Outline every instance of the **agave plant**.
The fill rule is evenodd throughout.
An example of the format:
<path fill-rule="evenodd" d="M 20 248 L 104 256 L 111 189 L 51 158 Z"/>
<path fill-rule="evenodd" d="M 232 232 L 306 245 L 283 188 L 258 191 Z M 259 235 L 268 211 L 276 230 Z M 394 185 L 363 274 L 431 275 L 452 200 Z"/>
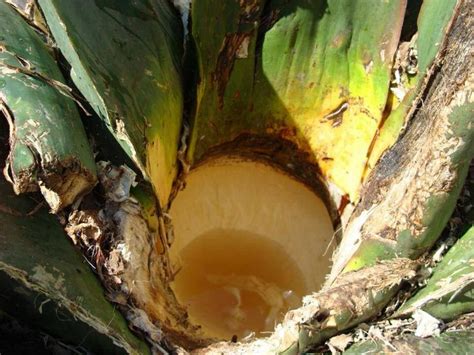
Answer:
<path fill-rule="evenodd" d="M 295 354 L 315 350 L 329 339 L 364 322 L 408 316 L 422 309 L 438 319 L 451 320 L 473 311 L 472 229 L 459 240 L 435 269 L 425 288 L 411 298 L 428 265 L 441 257 L 431 251 L 452 214 L 474 154 L 472 45 L 473 41 L 472 0 L 326 0 L 120 1 L 0 0 L 0 107 L 4 176 L 0 181 L 0 230 L 0 319 L 17 319 L 68 344 L 99 353 L 119 352 L 274 353 Z M 398 343 L 412 348 L 444 351 L 435 343 L 401 339 Z M 348 352 L 385 349 L 362 343 Z M 469 344 L 468 333 L 459 335 L 459 345 Z M 71 330 L 64 331 L 63 320 L 67 320 Z"/>

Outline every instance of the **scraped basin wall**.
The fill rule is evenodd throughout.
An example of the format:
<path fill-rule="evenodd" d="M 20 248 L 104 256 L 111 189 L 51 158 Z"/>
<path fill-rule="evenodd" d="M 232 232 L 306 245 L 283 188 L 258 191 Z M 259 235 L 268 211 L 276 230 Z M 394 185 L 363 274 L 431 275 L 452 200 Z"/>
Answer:
<path fill-rule="evenodd" d="M 177 195 L 170 212 L 173 220 L 175 239 L 170 250 L 171 262 L 179 266 L 179 252 L 195 238 L 210 230 L 219 229 L 230 229 L 243 230 L 263 235 L 282 245 L 298 266 L 303 271 L 307 288 L 313 290 L 318 289 L 330 267 L 331 249 L 327 250 L 333 234 L 332 222 L 323 201 L 305 186 L 287 175 L 270 166 L 257 162 L 221 159 L 202 166 L 193 171 L 187 179 L 187 187 Z"/>
<path fill-rule="evenodd" d="M 187 246 L 198 238 L 206 235 L 219 233 L 224 238 L 228 238 L 234 243 L 226 246 L 229 252 L 227 260 L 232 263 L 232 249 L 235 249 L 235 255 L 242 255 L 239 248 L 239 236 L 247 248 L 252 249 L 251 238 L 261 238 L 269 241 L 268 253 L 282 255 L 291 260 L 281 260 L 282 264 L 286 263 L 292 267 L 296 278 L 302 278 L 304 292 L 309 293 L 318 290 L 330 268 L 331 244 L 333 233 L 332 223 L 324 202 L 308 188 L 285 173 L 261 162 L 247 161 L 235 158 L 221 158 L 200 166 L 191 172 L 187 178 L 186 188 L 178 194 L 170 210 L 174 228 L 174 240 L 170 250 L 170 259 L 174 270 L 179 273 L 182 266 L 186 264 L 182 257 Z M 252 262 L 255 268 L 266 267 L 261 263 L 253 256 Z M 261 244 L 255 243 L 255 248 L 259 248 L 263 260 L 265 249 Z M 274 263 L 278 263 L 279 259 L 272 259 Z M 177 293 L 178 301 L 181 296 Z"/>

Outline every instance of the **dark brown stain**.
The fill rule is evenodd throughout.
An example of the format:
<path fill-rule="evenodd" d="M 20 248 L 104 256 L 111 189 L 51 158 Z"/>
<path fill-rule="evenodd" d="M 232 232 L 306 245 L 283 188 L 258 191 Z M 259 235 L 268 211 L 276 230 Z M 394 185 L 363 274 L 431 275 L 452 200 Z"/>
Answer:
<path fill-rule="evenodd" d="M 215 69 L 212 75 L 212 80 L 217 84 L 218 104 L 219 109 L 222 109 L 224 105 L 224 98 L 225 90 L 233 70 L 235 61 L 237 57 L 237 52 L 244 41 L 254 35 L 255 30 L 251 30 L 226 34 L 220 52 L 219 52 Z M 252 26 L 257 21 L 260 14 L 259 0 L 241 0 L 240 3 L 241 13 L 239 18 L 238 27 L 239 28 Z"/>

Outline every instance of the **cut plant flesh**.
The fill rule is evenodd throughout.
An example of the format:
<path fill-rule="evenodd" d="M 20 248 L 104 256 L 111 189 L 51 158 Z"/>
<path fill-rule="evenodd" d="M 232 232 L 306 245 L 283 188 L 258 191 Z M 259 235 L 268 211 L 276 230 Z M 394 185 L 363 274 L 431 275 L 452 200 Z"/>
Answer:
<path fill-rule="evenodd" d="M 472 0 L 381 1 L 377 0 L 303 0 L 177 1 L 180 15 L 169 1 L 79 1 L 40 0 L 33 2 L 0 1 L 0 111 L 8 122 L 9 149 L 5 176 L 17 193 L 40 190 L 53 213 L 59 213 L 66 231 L 96 270 L 110 299 L 122 310 L 131 327 L 144 335 L 154 350 L 193 350 L 217 353 L 301 353 L 312 349 L 332 336 L 380 314 L 405 281 L 414 279 L 421 263 L 419 257 L 430 250 L 450 216 L 473 155 L 473 103 L 472 42 Z M 25 269 L 22 260 L 0 254 L 0 268 L 14 279 L 62 304 L 66 300 L 53 294 L 48 280 L 27 276 L 38 267 Z M 24 243 L 25 233 L 17 233 L 18 213 L 0 204 L 0 217 L 10 227 L 0 234 L 0 243 Z M 115 330 L 91 325 L 131 353 L 143 348 L 122 326 L 114 325 Z M 107 324 L 104 314 L 92 308 L 87 316 L 79 306 L 83 322 Z M 75 292 L 64 292 L 70 312 L 76 307 Z M 33 259 L 42 269 L 46 261 L 41 252 Z M 455 310 L 474 311 L 472 303 L 465 302 Z M 434 293 L 452 296 L 448 291 L 429 285 Z M 76 278 L 63 286 L 75 290 Z M 62 269 L 53 256 L 47 263 Z M 13 206 L 27 206 L 19 196 Z"/>
<path fill-rule="evenodd" d="M 187 306 L 191 320 L 203 326 L 203 330 L 210 335 L 229 340 L 235 334 L 239 339 L 253 332 L 259 333 L 271 331 L 289 309 L 299 307 L 303 295 L 319 290 L 329 269 L 333 233 L 332 222 L 322 200 L 309 189 L 283 172 L 262 163 L 233 159 L 220 158 L 198 167 L 188 176 L 186 188 L 178 194 L 170 210 L 173 221 L 175 239 L 170 249 L 170 259 L 177 276 L 172 286 L 179 301 Z"/>

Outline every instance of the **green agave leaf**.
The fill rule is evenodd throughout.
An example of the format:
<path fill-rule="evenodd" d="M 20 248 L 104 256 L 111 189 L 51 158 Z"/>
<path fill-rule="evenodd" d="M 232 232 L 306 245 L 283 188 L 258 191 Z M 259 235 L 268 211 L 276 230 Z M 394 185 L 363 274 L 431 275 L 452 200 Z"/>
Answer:
<path fill-rule="evenodd" d="M 447 223 L 455 206 L 474 154 L 474 127 L 472 123 L 472 114 L 474 107 L 472 92 L 474 78 L 470 69 L 472 65 L 471 51 L 473 40 L 467 29 L 469 25 L 468 3 L 457 10 L 454 22 L 442 49 L 442 65 L 432 79 L 433 83 L 426 91 L 423 106 L 412 120 L 405 133 L 380 161 L 365 186 L 366 195 L 357 208 L 347 229 L 355 228 L 352 234 L 347 233 L 339 246 L 338 255 L 334 257 L 335 263 L 332 269 L 330 280 L 334 279 L 342 270 L 346 271 L 355 270 L 388 258 L 397 257 L 416 258 L 431 248 Z"/>
<path fill-rule="evenodd" d="M 435 69 L 432 67 L 437 65 L 436 61 L 439 59 L 439 53 L 452 22 L 458 0 L 423 0 L 417 22 L 417 27 L 418 31 L 411 45 L 416 52 L 417 56 L 417 72 L 414 76 L 405 74 L 402 67 L 401 79 L 404 90 L 404 97 L 399 103 L 392 93 L 393 104 L 392 111 L 382 124 L 378 136 L 370 153 L 369 164 L 369 168 L 373 167 L 385 150 L 395 143 L 401 130 L 407 119 L 407 115 L 413 107 L 414 102 L 426 82 L 428 75 Z M 368 169 L 366 175 L 372 170 Z M 401 58 L 402 61 L 408 58 Z"/>
<path fill-rule="evenodd" d="M 364 341 L 351 346 L 348 350 L 342 353 L 347 355 L 358 354 L 391 354 L 395 353 L 412 354 L 467 354 L 471 352 L 474 345 L 474 332 L 470 331 L 458 331 L 454 332 L 446 332 L 437 337 L 419 338 L 412 335 L 405 335 L 398 339 L 387 342 L 382 340 L 374 339 Z"/>
<path fill-rule="evenodd" d="M 26 196 L 17 197 L 5 181 L 0 178 L 0 193 L 2 197 L 0 204 L 0 223 L 2 227 L 0 231 L 0 282 L 2 293 L 10 302 L 1 297 L 0 309 L 15 317 L 23 318 L 31 325 L 37 325 L 47 332 L 73 344 L 87 345 L 99 352 L 104 350 L 118 352 L 122 349 L 129 353 L 149 353 L 148 346 L 131 334 L 123 317 L 105 298 L 102 287 L 81 255 L 74 249 L 57 220 L 43 208 L 32 214 L 27 214 L 35 210 L 39 203 Z M 68 319 L 66 333 L 64 320 L 58 313 Z"/>
<path fill-rule="evenodd" d="M 176 172 L 176 161 L 182 120 L 183 102 L 180 72 L 180 66 L 183 49 L 183 32 L 180 19 L 167 1 L 141 0 L 132 2 L 109 0 L 62 1 L 54 0 L 41 0 L 39 3 L 55 40 L 62 53 L 71 66 L 71 77 L 78 88 L 117 139 L 123 148 L 140 169 L 145 177 L 151 181 L 162 204 L 166 204 Z"/>
<path fill-rule="evenodd" d="M 0 9 L 0 108 L 10 125 L 10 154 L 7 160 L 7 175 L 17 193 L 32 191 L 40 189 L 54 213 L 72 203 L 78 196 L 90 191 L 96 182 L 96 173 L 94 160 L 87 138 L 69 88 L 64 85 L 64 80 L 50 50 L 38 35 L 8 3 L 1 1 Z"/>
<path fill-rule="evenodd" d="M 89 325 L 75 318 L 74 314 L 60 304 L 43 293 L 35 291 L 27 287 L 19 281 L 9 276 L 8 273 L 0 272 L 0 286 L 2 293 L 0 300 L 0 326 L 4 325 L 0 337 L 0 350 L 4 353 L 20 353 L 24 354 L 38 351 L 46 346 L 46 342 L 51 343 L 51 337 L 65 345 L 74 348 L 80 352 L 86 352 L 114 354 L 126 354 L 125 349 L 119 345 L 114 344 L 113 340 L 106 335 L 100 333 Z M 18 329 L 14 327 L 8 328 L 6 335 L 4 331 L 6 323 L 12 324 L 15 320 L 21 326 L 29 327 L 30 334 L 18 334 L 16 338 L 12 337 Z M 34 344 L 35 331 L 38 335 L 38 344 Z M 8 329 L 13 334 L 8 334 Z"/>
<path fill-rule="evenodd" d="M 231 141 L 245 133 L 276 135 L 296 142 L 300 148 L 306 149 L 321 168 L 322 173 L 337 185 L 345 193 L 356 199 L 367 160 L 367 155 L 382 118 L 389 90 L 391 66 L 401 29 L 406 3 L 402 1 L 383 2 L 379 1 L 294 1 L 276 0 L 268 2 L 253 0 L 216 2 L 205 0 L 195 0 L 192 7 L 192 31 L 199 63 L 200 79 L 197 90 L 197 104 L 189 157 L 199 161 L 211 147 Z M 378 21 L 368 21 L 368 13 Z"/>
<path fill-rule="evenodd" d="M 432 176 L 428 171 L 423 183 L 420 175 L 416 177 L 412 176 L 402 184 L 412 181 L 414 185 L 407 190 L 406 196 L 410 196 L 415 191 L 425 190 L 430 185 L 431 193 L 413 201 L 407 197 L 402 201 L 393 200 L 376 207 L 374 211 L 370 212 L 361 233 L 371 237 L 363 238 L 361 246 L 357 248 L 347 265 L 345 271 L 355 270 L 367 265 L 372 265 L 378 261 L 396 257 L 416 257 L 428 250 L 435 242 L 446 225 L 455 207 L 460 192 L 464 183 L 471 161 L 474 156 L 474 127 L 471 122 L 474 103 L 470 102 L 469 95 L 460 94 L 457 99 L 453 100 L 442 116 L 436 116 L 432 109 L 433 117 L 436 117 L 434 125 L 442 122 L 439 117 L 443 117 L 445 128 L 435 127 L 442 134 L 436 134 L 427 139 L 430 134 L 428 129 L 421 135 L 421 126 L 427 123 L 422 121 L 416 123 L 417 128 L 407 135 L 406 141 L 414 140 L 415 135 L 419 141 L 426 141 L 427 147 L 431 145 L 436 146 L 439 142 L 446 144 L 444 150 L 437 152 L 426 152 L 416 158 L 420 161 L 438 159 L 437 163 L 449 168 L 449 174 L 444 174 L 437 167 Z M 406 161 L 398 160 L 395 166 L 398 171 L 394 180 L 404 180 L 402 171 L 414 171 L 417 161 L 410 163 L 408 159 L 416 155 L 415 151 L 409 148 L 397 158 L 405 157 Z M 403 215 L 407 205 L 415 212 L 409 217 L 397 221 L 395 215 L 399 214 Z M 392 157 L 400 153 L 403 148 L 394 152 L 392 156 L 388 156 L 381 170 L 387 169 L 387 164 L 394 166 Z M 397 194 L 397 184 L 393 184 L 388 193 Z M 385 233 L 391 237 L 377 238 Z M 390 226 L 394 224 L 399 224 L 396 228 Z M 399 165 L 412 165 L 412 167 L 401 166 Z M 468 88 L 466 93 L 470 92 Z"/>
<path fill-rule="evenodd" d="M 396 316 L 412 313 L 416 309 L 420 308 L 437 318 L 445 320 L 451 320 L 465 313 L 474 312 L 474 227 L 471 227 L 456 243 L 448 252 L 433 271 L 433 275 L 428 281 L 426 286 L 404 304 L 397 313 Z"/>

